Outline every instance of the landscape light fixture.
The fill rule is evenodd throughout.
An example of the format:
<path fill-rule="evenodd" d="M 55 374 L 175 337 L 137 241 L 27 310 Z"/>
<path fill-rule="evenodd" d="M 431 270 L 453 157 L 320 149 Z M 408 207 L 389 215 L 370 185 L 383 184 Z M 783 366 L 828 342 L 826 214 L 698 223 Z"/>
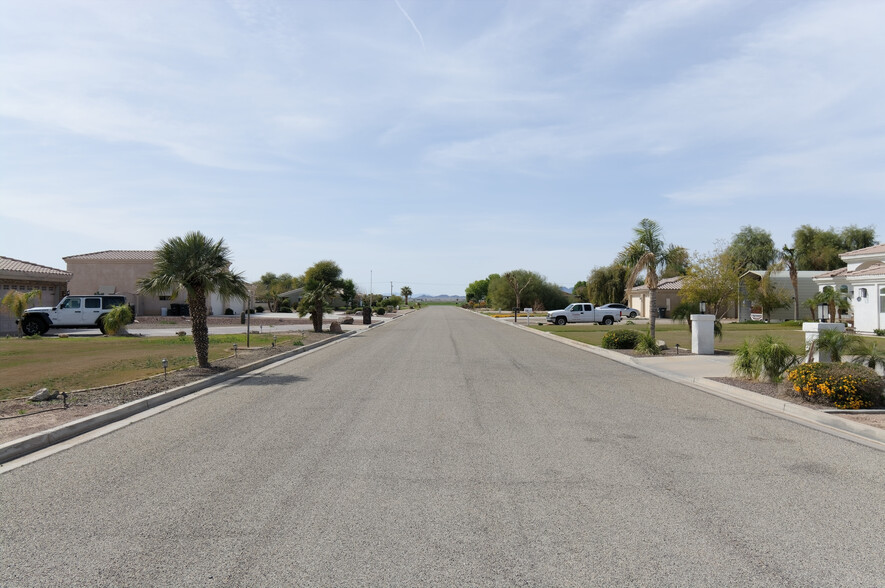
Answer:
<path fill-rule="evenodd" d="M 235 353 L 235 358 L 238 358 L 238 347 L 237 343 L 234 343 L 233 345 L 233 349 Z"/>
<path fill-rule="evenodd" d="M 675 345 L 676 355 L 678 356 L 679 354 L 680 346 L 677 342 Z"/>
<path fill-rule="evenodd" d="M 162 363 L 164 371 L 164 380 L 168 379 L 167 378 L 167 372 L 168 362 L 166 358 L 162 358 Z"/>
<path fill-rule="evenodd" d="M 699 304 L 699 308 L 700 314 L 706 314 L 706 301 L 701 300 Z"/>

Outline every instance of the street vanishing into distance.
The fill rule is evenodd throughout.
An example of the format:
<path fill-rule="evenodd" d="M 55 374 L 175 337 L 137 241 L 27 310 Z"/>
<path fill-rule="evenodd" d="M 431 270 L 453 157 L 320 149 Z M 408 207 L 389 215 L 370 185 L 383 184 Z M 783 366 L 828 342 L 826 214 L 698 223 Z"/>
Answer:
<path fill-rule="evenodd" d="M 454 307 L 430 307 L 248 376 L 163 412 L 0 475 L 3 586 L 221 586 L 490 585 L 561 586 L 882 586 L 885 579 L 885 453 L 740 405 Z"/>

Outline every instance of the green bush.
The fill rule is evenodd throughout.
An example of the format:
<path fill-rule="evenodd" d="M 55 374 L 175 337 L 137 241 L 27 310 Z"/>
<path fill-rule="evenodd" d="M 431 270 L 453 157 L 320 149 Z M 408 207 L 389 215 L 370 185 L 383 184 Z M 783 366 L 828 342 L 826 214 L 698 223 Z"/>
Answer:
<path fill-rule="evenodd" d="M 601 341 L 601 346 L 606 349 L 635 349 L 640 336 L 640 332 L 629 329 L 616 329 L 608 332 L 604 335 Z"/>
<path fill-rule="evenodd" d="M 829 404 L 841 409 L 863 409 L 882 405 L 885 386 L 881 377 L 868 367 L 851 363 L 807 363 L 790 370 L 787 376 L 795 391 L 802 397 L 811 402 Z"/>
<path fill-rule="evenodd" d="M 292 313 L 293 311 L 291 307 L 280 307 L 278 310 L 278 312 L 283 313 Z"/>
<path fill-rule="evenodd" d="M 747 340 L 736 350 L 732 368 L 733 372 L 737 375 L 757 380 L 763 377 L 772 382 L 780 382 L 785 371 L 798 362 L 800 357 L 785 343 L 780 339 L 767 335 L 751 341 Z"/>
<path fill-rule="evenodd" d="M 376 314 L 380 316 L 385 314 L 386 310 L 384 307 L 378 307 L 374 309 L 375 313 Z"/>
<path fill-rule="evenodd" d="M 885 336 L 885 329 L 874 329 L 874 334 L 878 336 Z"/>
<path fill-rule="evenodd" d="M 115 335 L 123 331 L 126 325 L 132 323 L 134 319 L 132 311 L 128 304 L 122 304 L 113 307 L 108 313 L 103 316 L 102 321 L 102 331 L 111 335 Z"/>
<path fill-rule="evenodd" d="M 639 335 L 634 349 L 639 353 L 647 355 L 659 355 L 663 352 L 654 338 L 648 333 L 639 333 Z"/>
<path fill-rule="evenodd" d="M 256 312 L 259 313 L 263 313 L 265 310 L 263 306 L 259 305 L 256 308 Z"/>
<path fill-rule="evenodd" d="M 822 352 L 828 353 L 832 362 L 842 362 L 842 356 L 852 348 L 857 346 L 860 342 L 860 338 L 845 332 L 834 330 L 825 330 L 820 332 L 816 344 L 818 350 Z"/>
<path fill-rule="evenodd" d="M 225 315 L 234 315 L 234 311 L 230 308 L 226 308 L 224 312 Z"/>

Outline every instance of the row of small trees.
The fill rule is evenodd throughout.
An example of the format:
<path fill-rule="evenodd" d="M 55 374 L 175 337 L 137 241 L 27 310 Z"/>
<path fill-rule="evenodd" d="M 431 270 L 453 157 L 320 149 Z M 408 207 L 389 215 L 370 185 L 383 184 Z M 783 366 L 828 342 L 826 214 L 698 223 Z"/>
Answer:
<path fill-rule="evenodd" d="M 684 305 L 675 312 L 685 314 L 696 311 L 699 301 L 706 301 L 708 311 L 721 319 L 740 298 L 745 297 L 768 318 L 773 310 L 786 307 L 798 298 L 798 272 L 804 270 L 831 270 L 845 265 L 838 253 L 875 245 L 875 231 L 873 227 L 860 228 L 853 225 L 838 231 L 832 228 L 824 230 L 802 224 L 794 233 L 794 243 L 777 249 L 769 232 L 759 228 L 748 226 L 742 228 L 727 245 L 720 246 L 713 253 L 700 255 L 690 258 L 685 248 L 663 243 L 661 227 L 653 220 L 643 219 L 634 230 L 634 237 L 610 266 L 594 268 L 587 281 L 576 282 L 573 291 L 580 299 L 596 303 L 628 300 L 631 289 L 643 282 L 649 288 L 652 308 L 656 308 L 656 289 L 660 279 L 684 275 L 680 295 Z M 806 303 L 814 319 L 817 305 L 828 304 L 831 320 L 848 307 L 847 298 L 840 292 L 828 288 Z M 776 271 L 788 271 L 793 293 L 775 285 L 770 275 Z M 760 280 L 745 280 L 746 292 L 740 292 L 740 277 L 749 270 L 760 270 L 765 272 Z M 794 304 L 794 320 L 799 318 L 799 306 Z M 646 278 L 641 282 L 635 279 L 644 272 Z"/>
<path fill-rule="evenodd" d="M 529 306 L 536 310 L 541 310 L 561 308 L 568 304 L 568 296 L 558 285 L 548 282 L 541 274 L 523 269 L 517 269 L 501 274 L 491 274 L 487 278 L 473 282 L 469 285 L 465 291 L 467 303 L 485 301 L 492 307 L 506 309 Z"/>

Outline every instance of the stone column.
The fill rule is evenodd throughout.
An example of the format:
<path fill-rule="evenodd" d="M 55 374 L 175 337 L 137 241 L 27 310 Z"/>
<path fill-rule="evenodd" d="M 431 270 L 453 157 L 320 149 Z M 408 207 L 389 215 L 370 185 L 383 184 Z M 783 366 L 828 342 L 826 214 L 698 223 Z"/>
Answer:
<path fill-rule="evenodd" d="M 818 339 L 820 332 L 830 330 L 845 332 L 845 323 L 832 323 L 806 322 L 802 324 L 805 335 L 805 342 L 806 358 L 811 347 Z M 831 358 L 829 353 L 825 351 L 821 352 L 815 344 L 813 353 L 810 361 L 817 362 L 830 362 Z"/>
<path fill-rule="evenodd" d="M 691 348 L 693 354 L 710 355 L 714 355 L 714 328 L 715 316 L 707 314 L 692 314 L 690 318 L 692 322 L 691 335 Z"/>

